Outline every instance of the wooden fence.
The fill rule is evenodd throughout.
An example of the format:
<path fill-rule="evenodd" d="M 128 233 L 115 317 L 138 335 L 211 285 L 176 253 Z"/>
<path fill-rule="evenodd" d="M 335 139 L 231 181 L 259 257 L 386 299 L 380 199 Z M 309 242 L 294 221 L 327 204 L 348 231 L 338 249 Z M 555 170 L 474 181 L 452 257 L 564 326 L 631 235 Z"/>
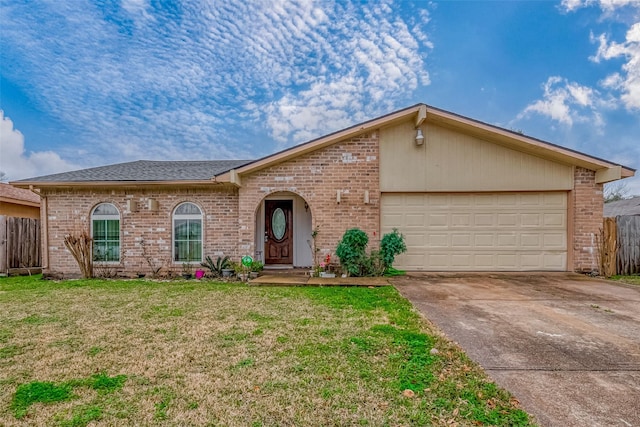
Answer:
<path fill-rule="evenodd" d="M 599 242 L 601 269 L 601 273 L 608 277 L 616 274 L 623 275 L 640 274 L 640 215 L 632 215 L 628 216 L 620 216 L 613 218 L 605 218 L 601 235 L 601 241 Z"/>
<path fill-rule="evenodd" d="M 617 274 L 627 275 L 634 274 L 640 274 L 640 216 L 636 215 L 632 216 L 622 216 L 616 217 L 617 241 L 617 254 L 616 258 L 617 268 Z"/>
<path fill-rule="evenodd" d="M 6 275 L 19 272 L 28 272 L 41 268 L 41 247 L 40 220 L 36 219 L 11 217 L 0 215 L 0 274 Z"/>

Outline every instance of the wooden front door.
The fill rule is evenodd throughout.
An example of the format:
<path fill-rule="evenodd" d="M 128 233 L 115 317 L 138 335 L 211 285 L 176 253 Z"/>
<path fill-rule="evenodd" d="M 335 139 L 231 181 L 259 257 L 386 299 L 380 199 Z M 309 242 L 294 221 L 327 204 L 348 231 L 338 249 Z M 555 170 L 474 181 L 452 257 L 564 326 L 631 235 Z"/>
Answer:
<path fill-rule="evenodd" d="M 265 200 L 265 264 L 293 264 L 293 200 Z"/>

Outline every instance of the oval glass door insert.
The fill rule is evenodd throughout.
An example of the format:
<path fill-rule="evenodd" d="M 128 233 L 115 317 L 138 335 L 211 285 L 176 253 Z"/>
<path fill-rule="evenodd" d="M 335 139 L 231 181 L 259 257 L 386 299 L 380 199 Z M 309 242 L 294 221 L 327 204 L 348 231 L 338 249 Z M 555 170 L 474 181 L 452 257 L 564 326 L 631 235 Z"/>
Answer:
<path fill-rule="evenodd" d="M 274 210 L 272 217 L 272 222 L 271 227 L 273 235 L 275 239 L 280 240 L 284 237 L 286 230 L 286 220 L 284 212 L 280 207 Z"/>

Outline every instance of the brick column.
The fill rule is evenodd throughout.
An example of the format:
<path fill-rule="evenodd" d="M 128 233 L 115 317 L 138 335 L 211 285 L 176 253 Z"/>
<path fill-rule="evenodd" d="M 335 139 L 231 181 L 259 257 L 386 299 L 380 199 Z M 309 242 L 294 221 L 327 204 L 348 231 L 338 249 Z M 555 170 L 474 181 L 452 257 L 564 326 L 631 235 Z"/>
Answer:
<path fill-rule="evenodd" d="M 574 173 L 574 188 L 572 192 L 573 204 L 573 242 L 569 243 L 573 245 L 573 266 L 567 266 L 577 272 L 590 273 L 598 271 L 598 242 L 600 230 L 603 226 L 603 185 L 595 183 L 595 172 L 581 167 L 576 167 Z"/>

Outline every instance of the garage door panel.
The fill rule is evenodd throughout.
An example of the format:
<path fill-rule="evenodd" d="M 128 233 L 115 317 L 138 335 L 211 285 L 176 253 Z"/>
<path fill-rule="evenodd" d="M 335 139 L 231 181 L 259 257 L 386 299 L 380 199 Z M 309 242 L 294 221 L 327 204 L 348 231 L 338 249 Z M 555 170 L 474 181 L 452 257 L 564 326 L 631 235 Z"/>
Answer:
<path fill-rule="evenodd" d="M 474 254 L 474 263 L 477 268 L 481 270 L 484 269 L 489 269 L 494 268 L 495 262 L 494 260 L 495 256 L 494 254 Z"/>
<path fill-rule="evenodd" d="M 498 225 L 502 227 L 513 227 L 518 226 L 519 220 L 519 218 L 517 214 L 504 214 L 498 213 L 497 218 L 497 225 Z"/>
<path fill-rule="evenodd" d="M 498 234 L 498 241 L 497 246 L 503 248 L 515 249 L 517 246 L 517 236 L 514 232 L 509 234 Z"/>
<path fill-rule="evenodd" d="M 500 253 L 502 254 L 497 254 L 495 258 L 496 262 L 496 266 L 500 270 L 517 270 L 517 258 L 515 253 Z"/>
<path fill-rule="evenodd" d="M 465 268 L 473 263 L 471 261 L 472 259 L 472 253 L 455 253 L 451 255 L 451 265 L 452 269 Z"/>
<path fill-rule="evenodd" d="M 542 240 L 540 234 L 535 234 L 523 233 L 520 237 L 520 248 L 527 248 L 540 249 L 542 245 L 541 244 Z"/>
<path fill-rule="evenodd" d="M 551 227 L 555 226 L 560 227 L 566 227 L 566 215 L 559 213 L 545 213 L 543 216 L 543 225 Z"/>
<path fill-rule="evenodd" d="M 521 254 L 519 261 L 520 267 L 524 269 L 535 269 L 543 263 L 541 259 L 542 255 L 541 253 L 529 253 L 527 254 Z"/>
<path fill-rule="evenodd" d="M 434 233 L 428 233 L 426 241 L 429 246 L 434 247 L 450 247 L 450 234 Z"/>
<path fill-rule="evenodd" d="M 397 227 L 405 237 L 408 251 L 397 258 L 396 267 L 412 270 L 503 270 L 507 271 L 530 270 L 566 270 L 567 250 L 567 222 L 566 217 L 567 193 L 505 193 L 483 194 L 383 194 L 381 203 L 382 233 L 390 232 Z"/>
<path fill-rule="evenodd" d="M 426 225 L 425 214 L 411 214 L 407 213 L 405 219 L 405 223 L 407 227 L 423 227 Z"/>
<path fill-rule="evenodd" d="M 403 234 L 405 240 L 406 247 L 419 248 L 423 247 L 429 243 L 426 240 L 426 235 L 423 233 L 415 233 L 407 232 Z"/>
<path fill-rule="evenodd" d="M 471 225 L 472 221 L 472 215 L 468 213 L 464 214 L 453 213 L 452 215 L 451 213 L 451 226 L 454 227 L 467 227 Z"/>
<path fill-rule="evenodd" d="M 474 236 L 474 247 L 484 247 L 491 248 L 496 246 L 496 235 L 492 233 L 491 234 L 479 233 L 475 233 Z"/>
<path fill-rule="evenodd" d="M 427 265 L 432 266 L 436 269 L 446 270 L 450 269 L 450 263 L 449 265 L 450 258 L 447 253 L 431 253 L 433 254 L 428 254 L 427 258 L 427 263 L 418 265 L 412 264 L 416 267 L 421 270 L 425 269 L 427 268 L 423 267 Z M 408 259 L 411 260 L 411 256 L 407 256 Z"/>
<path fill-rule="evenodd" d="M 495 213 L 479 213 L 474 215 L 474 223 L 475 227 L 494 227 L 497 222 L 497 218 Z"/>
<path fill-rule="evenodd" d="M 469 233 L 465 233 L 461 234 L 452 234 L 451 239 L 451 246 L 455 248 L 462 248 L 469 249 L 471 246 L 471 234 Z"/>
<path fill-rule="evenodd" d="M 567 257 L 565 252 L 550 253 L 548 252 L 543 255 L 544 259 L 544 264 L 550 268 L 548 269 L 555 270 L 564 270 L 566 267 Z"/>
<path fill-rule="evenodd" d="M 543 222 L 542 217 L 541 219 L 541 214 L 537 213 L 531 213 L 527 214 L 522 214 L 520 215 L 521 221 L 520 225 L 523 227 L 539 227 Z"/>
<path fill-rule="evenodd" d="M 543 236 L 544 245 L 543 243 L 544 248 L 548 249 L 557 250 L 567 250 L 567 244 L 566 233 L 545 233 Z"/>

